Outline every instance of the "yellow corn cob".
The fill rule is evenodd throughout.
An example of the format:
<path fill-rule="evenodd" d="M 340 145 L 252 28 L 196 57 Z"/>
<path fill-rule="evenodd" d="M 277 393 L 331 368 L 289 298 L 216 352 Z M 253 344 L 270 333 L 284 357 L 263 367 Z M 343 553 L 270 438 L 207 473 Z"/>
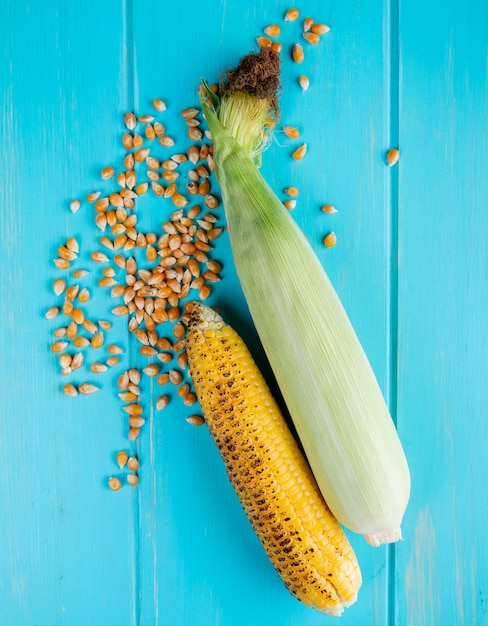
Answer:
<path fill-rule="evenodd" d="M 189 324 L 186 347 L 191 377 L 208 427 L 224 461 L 228 475 L 246 513 L 272 563 L 289 591 L 304 604 L 331 615 L 340 615 L 344 608 L 355 602 L 361 582 L 361 574 L 354 552 L 337 520 L 333 517 L 321 495 L 312 474 L 263 378 L 242 339 L 215 311 L 200 303 L 194 303 Z"/>

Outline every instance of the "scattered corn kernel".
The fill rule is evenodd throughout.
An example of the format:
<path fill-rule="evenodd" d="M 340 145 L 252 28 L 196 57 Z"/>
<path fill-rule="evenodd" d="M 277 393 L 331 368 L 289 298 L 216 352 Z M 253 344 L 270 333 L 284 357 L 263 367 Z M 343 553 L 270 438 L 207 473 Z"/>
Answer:
<path fill-rule="evenodd" d="M 283 131 L 287 137 L 295 139 L 299 137 L 301 135 L 300 134 L 299 130 L 295 127 L 291 126 L 283 126 Z"/>
<path fill-rule="evenodd" d="M 301 160 L 305 156 L 307 149 L 307 144 L 305 143 L 298 148 L 293 152 L 292 156 L 294 160 Z"/>
<path fill-rule="evenodd" d="M 311 29 L 312 33 L 319 35 L 325 34 L 326 33 L 330 31 L 330 27 L 324 24 L 318 23 L 312 25 Z"/>
<path fill-rule="evenodd" d="M 286 21 L 294 21 L 299 17 L 299 13 L 298 9 L 294 8 L 290 8 L 285 14 L 284 19 Z"/>
<path fill-rule="evenodd" d="M 320 37 L 318 34 L 311 32 L 306 32 L 301 36 L 309 43 L 313 45 L 317 45 L 320 41 Z"/>
<path fill-rule="evenodd" d="M 116 491 L 120 490 L 121 486 L 121 483 L 119 479 L 115 477 L 110 477 L 108 480 L 108 485 L 111 490 Z"/>
<path fill-rule="evenodd" d="M 304 53 L 303 48 L 299 43 L 295 43 L 292 49 L 292 56 L 293 60 L 297 63 L 302 63 L 304 60 Z"/>
<path fill-rule="evenodd" d="M 129 457 L 126 451 L 119 451 L 117 455 L 117 464 L 118 464 L 120 468 L 122 468 L 127 464 Z"/>
<path fill-rule="evenodd" d="M 270 37 L 276 37 L 280 35 L 281 30 L 279 26 L 275 24 L 272 24 L 264 28 L 264 33 Z"/>
<path fill-rule="evenodd" d="M 333 214 L 337 212 L 337 210 L 334 205 L 330 204 L 326 204 L 321 207 L 321 211 L 326 214 Z"/>
<path fill-rule="evenodd" d="M 386 156 L 386 160 L 387 164 L 391 167 L 397 164 L 399 160 L 400 156 L 400 153 L 398 148 L 393 148 L 388 151 Z"/>
<path fill-rule="evenodd" d="M 337 241 L 337 238 L 334 232 L 329 232 L 325 237 L 323 241 L 324 245 L 329 248 L 331 248 L 335 246 Z"/>

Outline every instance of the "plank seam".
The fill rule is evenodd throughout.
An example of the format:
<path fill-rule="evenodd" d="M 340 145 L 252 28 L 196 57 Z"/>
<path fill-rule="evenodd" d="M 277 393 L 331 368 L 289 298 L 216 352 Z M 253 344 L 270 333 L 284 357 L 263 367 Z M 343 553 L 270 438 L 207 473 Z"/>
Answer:
<path fill-rule="evenodd" d="M 399 225 L 399 165 L 390 168 L 390 244 L 389 281 L 389 401 L 391 414 L 396 426 L 398 419 L 398 330 L 399 289 L 398 285 L 399 237 L 398 229 Z M 400 137 L 400 0 L 387 0 L 388 23 L 387 27 L 388 31 L 389 95 L 389 148 L 399 147 Z M 388 575 L 387 581 L 388 587 L 387 626 L 395 626 L 396 620 L 396 586 L 395 582 L 396 564 L 396 544 L 389 544 L 387 551 Z"/>

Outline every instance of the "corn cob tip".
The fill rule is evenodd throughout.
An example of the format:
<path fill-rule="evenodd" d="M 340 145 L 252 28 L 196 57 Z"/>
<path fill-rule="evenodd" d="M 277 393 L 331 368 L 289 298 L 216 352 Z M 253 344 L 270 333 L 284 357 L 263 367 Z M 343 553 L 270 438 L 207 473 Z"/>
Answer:
<path fill-rule="evenodd" d="M 220 315 L 212 308 L 200 302 L 196 301 L 192 303 L 192 308 L 190 316 L 190 320 L 188 326 L 189 329 L 200 326 L 202 329 L 207 328 L 217 330 L 223 327 L 225 323 Z"/>

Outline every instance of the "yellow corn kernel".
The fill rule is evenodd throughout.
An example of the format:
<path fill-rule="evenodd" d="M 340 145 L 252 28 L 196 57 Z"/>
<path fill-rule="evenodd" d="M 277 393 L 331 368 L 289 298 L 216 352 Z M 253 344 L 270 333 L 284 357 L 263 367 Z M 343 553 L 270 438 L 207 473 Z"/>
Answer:
<path fill-rule="evenodd" d="M 321 495 L 312 474 L 263 378 L 242 339 L 209 307 L 197 302 L 193 306 L 188 327 L 186 350 L 191 378 L 209 430 L 221 454 L 230 480 L 252 525 L 269 557 L 288 590 L 304 604 L 328 614 L 338 615 L 355 601 L 362 580 L 355 554 L 339 524 L 331 513 Z"/>
<path fill-rule="evenodd" d="M 298 9 L 294 8 L 290 8 L 286 13 L 284 17 L 285 22 L 286 21 L 294 21 L 298 18 L 299 14 L 299 13 Z"/>
<path fill-rule="evenodd" d="M 270 37 L 276 37 L 280 35 L 281 30 L 279 26 L 275 24 L 272 24 L 264 28 L 264 33 Z"/>
<path fill-rule="evenodd" d="M 295 43 L 292 49 L 292 56 L 293 60 L 297 63 L 302 63 L 304 60 L 304 53 L 303 48 L 299 43 Z"/>

